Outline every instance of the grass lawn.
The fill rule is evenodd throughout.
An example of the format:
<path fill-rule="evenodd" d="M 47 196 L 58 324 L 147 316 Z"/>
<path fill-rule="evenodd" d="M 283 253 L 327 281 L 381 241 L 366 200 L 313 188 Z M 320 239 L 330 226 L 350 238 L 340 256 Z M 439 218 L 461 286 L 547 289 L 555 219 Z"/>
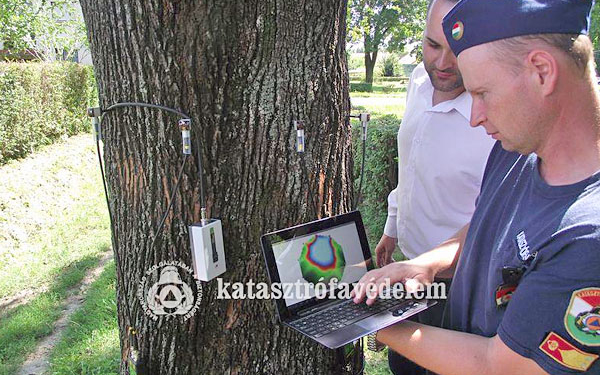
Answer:
<path fill-rule="evenodd" d="M 91 135 L 83 134 L 44 148 L 27 158 L 0 167 L 0 298 L 29 289 L 37 290 L 47 288 L 49 282 L 68 265 L 90 255 L 98 255 L 110 247 L 110 233 L 106 205 L 104 199 L 96 154 Z"/>
<path fill-rule="evenodd" d="M 100 256 L 110 248 L 110 234 L 106 209 L 91 135 L 85 134 L 46 147 L 23 160 L 15 161 L 0 167 L 0 296 L 6 302 L 0 310 L 0 375 L 13 374 L 43 337 L 51 333 L 54 323 L 61 314 L 64 300 L 69 289 L 79 284 L 86 272 L 97 264 Z"/>
<path fill-rule="evenodd" d="M 354 113 L 355 111 L 364 110 L 370 112 L 373 120 L 386 115 L 396 116 L 399 122 L 404 114 L 406 98 L 405 94 L 395 97 L 368 97 L 358 96 L 363 94 L 361 93 L 353 93 L 351 96 L 351 103 Z"/>
<path fill-rule="evenodd" d="M 351 98 L 352 112 L 368 111 L 372 116 L 371 125 L 382 124 L 396 124 L 399 126 L 405 110 L 406 94 L 405 89 L 395 94 L 383 96 L 375 93 L 351 92 Z M 392 375 L 387 362 L 387 348 L 380 352 L 373 352 L 368 350 L 365 343 L 364 347 L 365 363 L 364 375 Z M 374 250 L 376 244 L 379 238 L 379 235 L 369 238 L 370 247 Z M 401 253 L 397 250 L 394 254 L 394 259 L 398 260 L 402 259 Z M 353 119 L 352 122 L 354 126 L 360 126 L 359 120 Z"/>
<path fill-rule="evenodd" d="M 77 374 L 118 374 L 120 362 L 120 348 L 117 321 L 117 316 L 115 294 L 116 276 L 114 263 L 110 262 L 106 267 L 104 271 L 96 281 L 90 287 L 86 295 L 86 300 L 81 308 L 72 316 L 70 325 L 64 333 L 61 341 L 55 348 L 50 358 L 50 374 L 62 375 Z"/>
<path fill-rule="evenodd" d="M 41 338 L 52 333 L 54 322 L 61 316 L 63 301 L 67 296 L 67 291 L 81 282 L 87 270 L 95 266 L 98 262 L 98 257 L 88 256 L 64 268 L 53 279 L 48 291 L 43 292 L 25 304 L 9 310 L 0 315 L 0 375 L 13 375 L 26 359 L 27 355 L 33 351 Z"/>
<path fill-rule="evenodd" d="M 351 95 L 355 94 L 366 97 L 398 97 L 406 95 L 406 84 L 401 82 L 388 81 L 388 82 L 383 81 L 379 82 L 375 81 L 371 86 L 363 82 L 357 81 L 351 81 Z"/>
<path fill-rule="evenodd" d="M 388 350 L 386 347 L 383 351 L 379 352 L 373 352 L 365 349 L 365 361 L 366 363 L 365 368 L 364 375 L 392 375 L 391 369 L 389 369 L 387 357 Z"/>

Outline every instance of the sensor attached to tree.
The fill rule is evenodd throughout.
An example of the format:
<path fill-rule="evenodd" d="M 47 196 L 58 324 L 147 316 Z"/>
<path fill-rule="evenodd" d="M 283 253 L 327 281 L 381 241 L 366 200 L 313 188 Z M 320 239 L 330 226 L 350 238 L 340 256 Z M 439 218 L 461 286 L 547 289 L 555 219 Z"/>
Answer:
<path fill-rule="evenodd" d="M 194 272 L 194 277 L 199 280 L 204 281 L 208 281 L 224 273 L 226 270 L 225 256 L 221 221 L 217 219 L 203 219 L 200 223 L 196 223 L 189 226 L 189 232 Z"/>
<path fill-rule="evenodd" d="M 296 133 L 297 133 L 296 150 L 299 153 L 304 153 L 305 149 L 305 142 L 304 125 L 304 121 L 296 120 L 293 121 L 293 122 Z"/>

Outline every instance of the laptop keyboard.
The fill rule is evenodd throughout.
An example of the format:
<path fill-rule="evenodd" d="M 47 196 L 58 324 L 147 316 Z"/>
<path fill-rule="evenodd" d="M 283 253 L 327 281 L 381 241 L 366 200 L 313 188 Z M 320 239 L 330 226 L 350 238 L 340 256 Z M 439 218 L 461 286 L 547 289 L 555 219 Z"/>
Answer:
<path fill-rule="evenodd" d="M 298 319 L 289 323 L 294 327 L 311 336 L 317 338 L 352 324 L 357 321 L 386 310 L 393 310 L 394 316 L 400 316 L 418 303 L 410 300 L 404 301 L 400 301 L 396 299 L 379 299 L 371 306 L 366 305 L 365 303 L 355 304 L 352 299 L 346 301 L 310 315 L 306 317 Z"/>

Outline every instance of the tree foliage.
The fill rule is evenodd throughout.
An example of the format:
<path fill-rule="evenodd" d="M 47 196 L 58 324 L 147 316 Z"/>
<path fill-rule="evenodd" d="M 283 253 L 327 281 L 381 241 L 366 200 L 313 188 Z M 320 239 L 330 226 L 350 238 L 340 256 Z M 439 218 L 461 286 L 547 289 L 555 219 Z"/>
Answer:
<path fill-rule="evenodd" d="M 34 29 L 35 11 L 32 6 L 22 1 L 14 0 L 0 0 L 0 40 L 4 42 L 6 48 L 22 49 L 26 46 L 24 42 L 33 32 Z"/>
<path fill-rule="evenodd" d="M 374 52 L 386 47 L 390 51 L 401 52 L 406 44 L 420 40 L 424 29 L 427 5 L 427 0 L 349 0 L 349 36 L 352 41 L 363 41 L 365 52 Z"/>
<path fill-rule="evenodd" d="M 87 39 L 85 25 L 77 2 L 70 0 L 34 0 L 30 1 L 16 0 L 0 0 L 0 41 L 4 43 L 4 48 L 11 53 L 27 51 L 39 60 L 48 61 L 57 59 L 70 59 L 77 50 L 87 45 Z"/>
<path fill-rule="evenodd" d="M 369 76 L 370 63 L 374 66 L 378 51 L 382 49 L 398 52 L 402 51 L 407 44 L 421 39 L 425 23 L 427 4 L 427 0 L 350 0 L 348 14 L 349 36 L 350 42 L 362 42 L 364 47 L 367 76 Z"/>

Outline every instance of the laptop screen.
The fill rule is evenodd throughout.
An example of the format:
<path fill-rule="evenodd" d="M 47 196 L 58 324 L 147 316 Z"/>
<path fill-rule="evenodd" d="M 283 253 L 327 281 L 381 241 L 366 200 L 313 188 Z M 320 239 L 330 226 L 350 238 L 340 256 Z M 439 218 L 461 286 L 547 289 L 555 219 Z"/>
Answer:
<path fill-rule="evenodd" d="M 325 283 L 328 291 L 336 279 L 340 283 L 355 283 L 368 271 L 356 221 L 351 221 L 338 225 L 308 233 L 296 234 L 293 238 L 271 243 L 277 271 L 282 284 L 294 284 L 291 293 L 285 293 L 284 300 L 287 307 L 300 307 L 304 301 L 310 300 L 316 295 L 314 286 L 318 283 Z M 299 288 L 294 285 L 303 285 L 303 287 Z"/>

